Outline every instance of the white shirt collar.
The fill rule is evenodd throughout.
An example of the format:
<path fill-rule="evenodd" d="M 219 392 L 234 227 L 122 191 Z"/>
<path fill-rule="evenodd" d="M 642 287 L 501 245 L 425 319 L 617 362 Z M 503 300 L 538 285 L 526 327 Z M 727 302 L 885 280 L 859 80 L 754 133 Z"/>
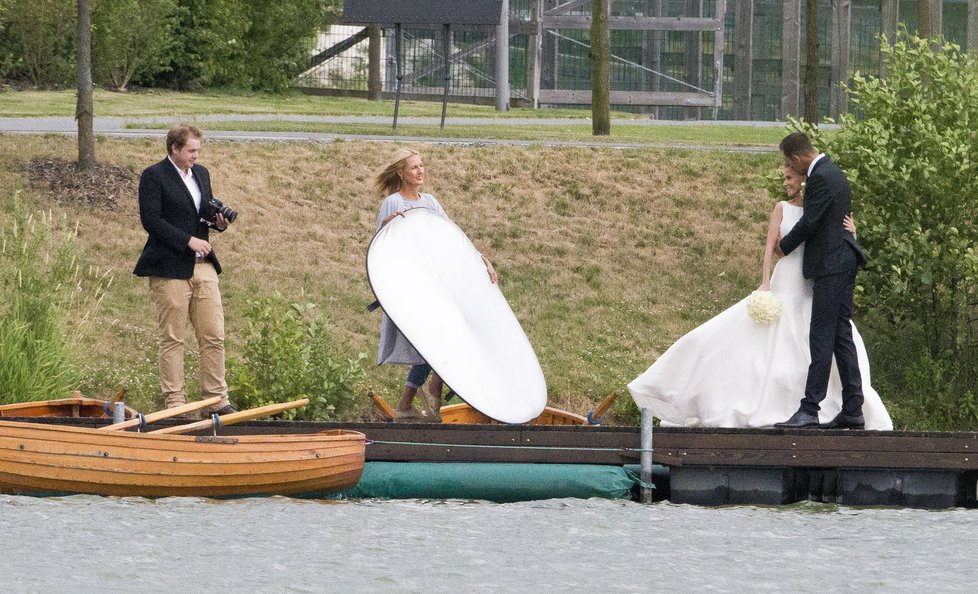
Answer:
<path fill-rule="evenodd" d="M 195 178 L 192 173 L 192 167 L 187 170 L 186 175 L 173 161 L 169 154 L 167 158 L 168 158 L 177 171 L 181 179 L 191 195 L 195 208 L 199 211 L 201 203 L 201 190 L 197 183 Z"/>
<path fill-rule="evenodd" d="M 169 161 L 176 169 L 182 178 L 192 178 L 193 176 L 192 171 L 192 167 L 187 169 L 186 173 L 172 160 L 172 156 L 168 155 L 167 158 Z"/>
<path fill-rule="evenodd" d="M 816 163 L 826 155 L 823 153 L 819 153 L 813 160 L 810 164 L 807 171 L 807 176 L 811 176 L 811 175 Z"/>

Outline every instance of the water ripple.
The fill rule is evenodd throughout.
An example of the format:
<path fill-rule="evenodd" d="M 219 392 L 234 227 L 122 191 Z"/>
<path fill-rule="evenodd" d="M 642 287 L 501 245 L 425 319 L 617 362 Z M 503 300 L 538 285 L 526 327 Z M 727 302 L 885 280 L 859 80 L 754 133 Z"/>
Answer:
<path fill-rule="evenodd" d="M 808 503 L 782 507 L 735 507 L 711 508 L 661 503 L 649 506 L 623 501 L 565 499 L 508 504 L 467 501 L 310 501 L 276 497 L 222 501 L 188 498 L 141 499 L 81 496 L 50 498 L 0 496 L 0 528 L 4 553 L 0 559 L 0 592 L 25 592 L 160 592 L 181 589 L 191 592 L 405 592 L 490 591 L 539 592 L 542 588 L 571 592 L 670 592 L 675 591 L 750 592 L 913 591 L 973 592 L 978 573 L 973 562 L 978 510 L 933 511 L 842 507 Z"/>

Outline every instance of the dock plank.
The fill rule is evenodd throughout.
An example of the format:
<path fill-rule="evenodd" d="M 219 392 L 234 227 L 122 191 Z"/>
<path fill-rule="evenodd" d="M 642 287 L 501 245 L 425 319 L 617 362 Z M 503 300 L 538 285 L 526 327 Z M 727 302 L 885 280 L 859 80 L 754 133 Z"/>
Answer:
<path fill-rule="evenodd" d="M 895 432 L 823 430 L 657 428 L 653 433 L 653 461 L 668 466 L 746 466 L 767 467 L 953 470 L 978 470 L 978 433 Z M 630 426 L 594 426 L 459 425 L 380 423 L 335 423 L 261 420 L 225 427 L 221 433 L 225 435 L 316 432 L 326 429 L 351 429 L 365 433 L 370 441 L 366 453 L 368 461 L 495 462 L 593 464 L 619 465 L 639 463 L 640 429 Z M 101 425 L 105 420 L 56 419 L 31 419 L 36 422 Z M 160 427 L 170 422 L 161 420 Z"/>

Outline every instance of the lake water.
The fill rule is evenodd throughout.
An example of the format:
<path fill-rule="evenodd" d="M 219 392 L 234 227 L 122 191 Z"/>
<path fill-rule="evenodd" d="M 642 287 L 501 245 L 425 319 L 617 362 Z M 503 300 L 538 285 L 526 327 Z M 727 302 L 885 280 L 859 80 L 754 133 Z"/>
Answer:
<path fill-rule="evenodd" d="M 0 496 L 0 592 L 478 592 L 786 592 L 975 592 L 978 588 L 978 510 L 867 509 L 808 503 L 782 507 L 735 507 L 713 508 L 657 503 L 648 506 L 626 501 L 564 499 L 508 504 L 467 501 L 318 501 L 270 498 L 218 501 L 189 498 L 144 499 L 83 496 L 44 498 Z"/>

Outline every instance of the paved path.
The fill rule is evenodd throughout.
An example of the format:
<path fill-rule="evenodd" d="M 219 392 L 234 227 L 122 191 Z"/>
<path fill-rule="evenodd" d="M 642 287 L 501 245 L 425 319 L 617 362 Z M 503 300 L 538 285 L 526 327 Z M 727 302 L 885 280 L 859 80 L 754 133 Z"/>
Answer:
<path fill-rule="evenodd" d="M 421 137 L 398 135 L 362 135 L 299 131 L 283 132 L 206 130 L 207 138 L 213 140 L 292 142 L 330 142 L 338 139 L 388 142 L 392 141 L 468 145 L 556 146 L 631 148 L 671 148 L 693 150 L 758 153 L 777 151 L 775 146 L 757 146 L 715 145 L 688 143 L 648 143 L 628 141 L 617 142 L 612 138 L 605 141 L 557 140 L 518 140 L 471 138 Z M 337 124 L 391 124 L 393 118 L 384 116 L 323 116 L 256 114 L 201 115 L 192 119 L 197 122 L 245 122 L 274 121 Z M 150 125 L 169 124 L 187 120 L 187 117 L 96 117 L 94 123 L 94 132 L 101 136 L 144 138 L 165 136 L 166 130 L 162 128 L 139 128 L 140 124 Z M 76 123 L 72 117 L 0 118 L 0 133 L 33 134 L 59 134 L 72 136 L 77 133 Z M 448 118 L 445 125 L 508 126 L 547 126 L 590 125 L 590 119 L 550 118 Z M 612 120 L 612 132 L 616 126 L 709 126 L 718 122 L 708 121 L 669 121 L 645 119 Z M 399 117 L 398 124 L 439 125 L 440 117 Z M 781 122 L 746 122 L 724 121 L 719 123 L 726 126 L 783 127 Z"/>

